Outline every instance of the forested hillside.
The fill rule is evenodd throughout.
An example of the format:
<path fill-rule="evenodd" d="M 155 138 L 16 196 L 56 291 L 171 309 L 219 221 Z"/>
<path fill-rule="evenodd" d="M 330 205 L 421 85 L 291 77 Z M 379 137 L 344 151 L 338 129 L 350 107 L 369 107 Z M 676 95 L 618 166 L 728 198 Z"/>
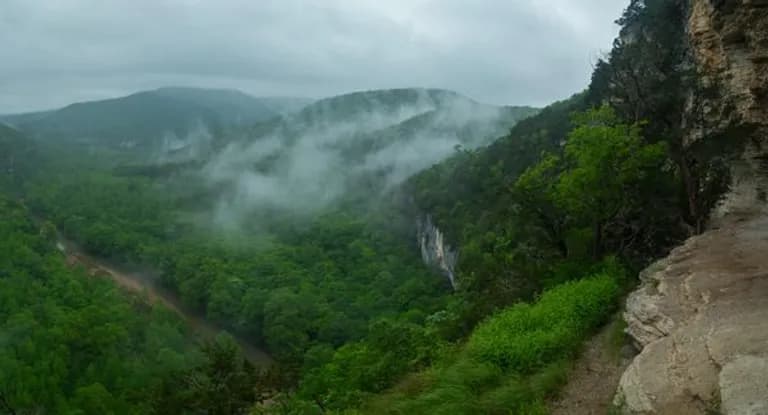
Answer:
<path fill-rule="evenodd" d="M 617 284 L 619 294 L 633 283 L 620 277 L 626 272 L 631 275 L 704 226 L 709 213 L 728 187 L 728 159 L 741 149 L 737 129 L 726 129 L 722 141 L 691 140 L 689 128 L 699 110 L 684 105 L 690 94 L 708 95 L 692 60 L 684 34 L 688 2 L 632 1 L 617 23 L 623 27 L 610 54 L 598 62 L 588 90 L 553 105 L 515 126 L 508 135 L 485 148 L 464 152 L 411 178 L 405 185 L 419 210 L 430 213 L 436 226 L 444 230 L 451 245 L 459 247 L 456 275 L 458 290 L 468 304 L 461 321 L 481 323 L 457 352 L 441 357 L 428 369 L 408 378 L 390 392 L 370 400 L 363 413 L 547 413 L 546 403 L 567 380 L 569 362 L 580 349 L 579 341 L 611 316 L 617 291 L 593 287 L 549 303 L 562 292 L 595 280 L 583 277 L 597 273 Z M 570 296 L 579 298 L 579 312 L 567 311 Z M 592 299 L 606 305 L 594 314 L 589 314 Z M 525 298 L 532 304 L 519 304 L 488 316 Z"/>
<path fill-rule="evenodd" d="M 596 63 L 589 88 L 541 109 L 484 105 L 447 90 L 412 88 L 358 92 L 322 99 L 301 108 L 298 101 L 260 101 L 228 91 L 162 89 L 97 104 L 78 104 L 49 114 L 22 117 L 37 140 L 0 125 L 2 207 L 0 343 L 0 408 L 7 412 L 208 414 L 540 414 L 563 387 L 584 342 L 616 315 L 639 270 L 703 227 L 729 183 L 728 159 L 743 143 L 688 140 L 692 109 L 686 99 L 710 92 L 695 68 L 685 38 L 686 1 L 633 0 L 617 22 L 622 29 L 610 52 Z M 142 272 L 136 284 L 163 290 L 188 309 L 268 352 L 276 360 L 270 367 L 254 369 L 228 337 L 200 339 L 172 313 L 65 262 L 54 246 L 61 234 L 95 258 Z M 88 152 L 41 135 L 108 137 L 119 148 L 125 135 L 149 142 L 168 129 L 180 137 L 191 120 L 206 120 L 206 150 L 181 157 L 139 157 L 101 148 Z M 427 256 L 455 262 L 452 282 L 424 261 Z M 428 221 L 441 243 L 426 244 L 420 231 Z M 625 340 L 619 332 L 613 340 L 620 349 Z"/>
<path fill-rule="evenodd" d="M 235 90 L 220 90 L 193 88 L 170 87 L 149 91 L 145 91 L 114 99 L 76 103 L 63 108 L 44 112 L 1 116 L 0 120 L 21 130 L 31 136 L 47 140 L 63 142 L 70 146 L 78 144 L 138 153 L 145 159 L 149 156 L 170 155 L 192 145 L 212 145 L 208 141 L 232 128 L 247 126 L 299 110 L 312 100 L 296 98 L 257 98 Z"/>
<path fill-rule="evenodd" d="M 482 104 L 451 91 L 431 89 L 410 88 L 357 92 L 319 100 L 293 115 L 257 125 L 238 134 L 231 134 L 232 141 L 209 161 L 204 170 L 207 179 L 221 193 L 218 201 L 221 215 L 230 220 L 267 208 L 299 214 L 314 213 L 341 201 L 372 206 L 383 192 L 388 191 L 414 173 L 446 158 L 462 148 L 473 149 L 491 142 L 508 131 L 516 122 L 535 113 L 536 109 L 525 107 L 500 107 Z"/>
<path fill-rule="evenodd" d="M 207 411 L 223 404 L 217 399 L 240 399 L 239 403 L 230 405 L 225 413 L 235 413 L 257 399 L 255 372 L 228 338 L 210 339 L 201 347 L 193 334 L 176 315 L 161 307 L 152 307 L 140 296 L 132 296 L 120 291 L 112 282 L 66 263 L 63 255 L 56 247 L 56 229 L 52 223 L 37 223 L 25 207 L 4 197 L 0 197 L 0 318 L 3 322 L 0 337 L 0 412 L 11 414 L 44 413 L 77 414 L 118 414 L 177 413 L 184 410 Z M 223 394 L 215 391 L 222 386 L 242 388 Z"/>
<path fill-rule="evenodd" d="M 683 19 L 686 11 L 684 2 L 632 2 L 618 22 L 623 28 L 609 56 L 597 63 L 590 89 L 549 107 L 514 127 L 509 135 L 478 151 L 466 151 L 410 179 L 407 186 L 420 210 L 430 213 L 452 242 L 462 248 L 458 269 L 465 289 L 480 292 L 486 307 L 497 294 L 501 303 L 515 297 L 510 290 L 536 289 L 607 254 L 620 255 L 633 268 L 644 264 L 699 227 L 724 190 L 728 179 L 723 162 L 734 148 L 729 140 L 716 150 L 683 145 L 683 101 L 690 90 L 698 91 L 696 73 L 683 64 L 689 60 L 685 50 Z M 602 216 L 594 214 L 608 208 Z"/>
<path fill-rule="evenodd" d="M 485 106 L 446 91 L 396 90 L 360 93 L 326 100 L 279 121 L 278 130 L 262 135 L 254 132 L 223 136 L 221 140 L 235 140 L 209 161 L 194 163 L 142 163 L 104 151 L 84 155 L 78 148 L 36 139 L 36 158 L 23 157 L 36 168 L 16 175 L 16 193 L 37 216 L 45 218 L 90 255 L 126 267 L 144 270 L 145 281 L 179 297 L 183 306 L 238 334 L 255 346 L 265 348 L 278 362 L 266 372 L 250 371 L 237 381 L 259 388 L 223 392 L 204 399 L 185 389 L 191 385 L 173 383 L 177 372 L 193 374 L 206 366 L 189 363 L 157 377 L 144 394 L 168 394 L 149 401 L 139 412 L 202 407 L 237 394 L 250 406 L 264 395 L 296 409 L 308 405 L 303 397 L 315 400 L 316 390 L 295 394 L 300 383 L 325 388 L 328 380 L 326 364 L 342 362 L 356 379 L 340 390 L 339 401 L 357 407 L 365 391 L 378 391 L 395 382 L 397 378 L 430 362 L 444 336 L 455 337 L 461 322 L 440 309 L 463 307 L 452 297 L 449 283 L 422 264 L 412 236 L 412 219 L 397 186 L 410 173 L 453 152 L 456 145 L 478 146 L 536 110 Z M 235 191 L 252 169 L 266 178 L 285 181 L 291 199 L 281 202 L 277 191 L 247 200 Z M 313 162 L 318 168 L 343 171 L 340 167 L 311 160 L 319 154 L 306 148 L 333 153 L 346 167 L 343 180 L 331 174 L 308 177 L 296 161 Z M 321 180 L 339 190 L 323 201 L 313 199 L 308 179 Z M 33 141 L 8 128 L 15 141 L 8 146 L 19 154 Z M 232 164 L 233 146 L 247 146 L 250 150 L 243 166 Z M 280 146 L 262 160 L 257 157 L 264 141 L 279 139 Z M 200 353 L 189 338 L 178 340 L 187 350 L 178 352 L 192 360 Z M 401 154 L 421 148 L 407 166 L 397 165 Z M 380 157 L 375 165 L 368 160 L 391 149 L 394 144 L 404 146 L 399 152 Z M 237 174 L 222 185 L 220 172 L 226 168 Z M 23 409 L 27 404 L 14 397 L 8 402 Z M 121 393 L 105 381 L 104 388 L 110 394 Z M 242 358 L 227 354 L 228 363 Z"/>

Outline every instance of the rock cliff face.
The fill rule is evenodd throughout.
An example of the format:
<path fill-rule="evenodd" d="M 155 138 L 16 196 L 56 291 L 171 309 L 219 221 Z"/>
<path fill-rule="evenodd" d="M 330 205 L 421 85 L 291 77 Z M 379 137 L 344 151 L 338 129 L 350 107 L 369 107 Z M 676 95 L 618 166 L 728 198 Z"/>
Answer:
<path fill-rule="evenodd" d="M 766 193 L 768 189 L 768 0 L 688 0 L 690 14 L 687 23 L 691 53 L 701 86 L 689 99 L 685 123 L 685 145 L 719 148 L 728 147 L 736 149 L 739 156 L 731 163 L 732 184 L 729 192 L 713 214 L 716 228 L 690 239 L 666 258 L 652 265 L 641 274 L 641 287 L 628 297 L 625 314 L 629 333 L 641 352 L 622 376 L 615 401 L 627 414 L 768 414 L 768 212 L 766 208 Z"/>
<path fill-rule="evenodd" d="M 452 248 L 445 240 L 444 234 L 440 230 L 432 221 L 431 216 L 427 215 L 419 219 L 417 225 L 417 241 L 420 247 L 423 261 L 426 265 L 434 267 L 440 271 L 449 279 L 451 286 L 455 289 L 457 285 L 455 278 L 455 268 L 458 258 L 458 251 Z"/>
<path fill-rule="evenodd" d="M 737 147 L 742 156 L 738 162 L 732 163 L 732 189 L 715 214 L 721 216 L 733 211 L 749 210 L 759 202 L 765 202 L 768 188 L 768 0 L 688 0 L 690 13 L 687 28 L 691 52 L 700 84 L 699 90 L 691 95 L 685 122 L 686 134 L 685 141 L 687 145 L 699 145 L 723 148 L 722 141 L 727 139 L 728 145 Z"/>

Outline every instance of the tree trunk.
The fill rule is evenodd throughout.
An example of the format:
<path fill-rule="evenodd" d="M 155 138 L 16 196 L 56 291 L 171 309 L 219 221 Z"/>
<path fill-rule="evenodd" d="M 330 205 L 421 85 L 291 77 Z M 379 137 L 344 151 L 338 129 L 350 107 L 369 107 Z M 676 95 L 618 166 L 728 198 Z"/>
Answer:
<path fill-rule="evenodd" d="M 698 192 L 698 182 L 691 170 L 688 162 L 685 156 L 682 156 L 679 164 L 685 190 L 688 211 L 688 215 L 691 221 L 690 225 L 694 227 L 696 235 L 702 232 L 702 219 L 698 207 L 698 202 L 697 198 Z"/>
<path fill-rule="evenodd" d="M 593 249 L 593 258 L 598 261 L 602 255 L 603 223 L 598 221 L 594 226 Z"/>
<path fill-rule="evenodd" d="M 564 258 L 568 258 L 569 255 L 568 248 L 567 244 L 565 240 L 561 238 L 557 238 L 557 246 L 558 250 L 562 256 Z"/>

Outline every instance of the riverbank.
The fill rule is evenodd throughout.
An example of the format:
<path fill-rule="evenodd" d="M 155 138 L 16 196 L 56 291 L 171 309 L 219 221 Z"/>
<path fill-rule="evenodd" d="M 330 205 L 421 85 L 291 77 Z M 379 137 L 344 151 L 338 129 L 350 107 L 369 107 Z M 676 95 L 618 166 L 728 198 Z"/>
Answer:
<path fill-rule="evenodd" d="M 87 270 L 89 274 L 95 277 L 109 278 L 119 287 L 126 291 L 142 295 L 149 304 L 159 304 L 175 313 L 186 322 L 191 329 L 203 339 L 211 339 L 226 331 L 231 335 L 240 347 L 244 356 L 255 366 L 269 366 L 273 360 L 269 354 L 249 342 L 245 339 L 230 332 L 205 318 L 201 313 L 193 311 L 183 305 L 178 297 L 174 294 L 157 286 L 152 277 L 136 272 L 130 272 L 106 261 L 86 253 L 75 243 L 59 235 L 57 242 L 57 248 L 66 258 L 68 265 L 82 267 Z"/>

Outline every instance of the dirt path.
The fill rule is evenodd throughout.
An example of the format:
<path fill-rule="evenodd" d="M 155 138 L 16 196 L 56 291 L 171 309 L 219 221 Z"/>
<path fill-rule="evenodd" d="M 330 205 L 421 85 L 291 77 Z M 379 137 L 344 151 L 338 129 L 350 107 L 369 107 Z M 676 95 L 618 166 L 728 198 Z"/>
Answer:
<path fill-rule="evenodd" d="M 568 382 L 557 399 L 550 403 L 549 407 L 551 415 L 603 415 L 608 414 L 611 408 L 612 399 L 622 374 L 631 361 L 626 349 L 622 349 L 621 344 L 617 345 L 615 341 L 622 328 L 616 326 L 621 323 L 615 320 L 602 328 L 599 333 L 588 340 L 569 377 Z"/>
<path fill-rule="evenodd" d="M 153 283 L 153 279 L 138 273 L 134 273 L 119 269 L 113 265 L 85 253 L 75 244 L 60 237 L 56 247 L 66 256 L 68 265 L 79 265 L 86 269 L 92 276 L 109 278 L 124 290 L 143 295 L 150 304 L 161 304 L 181 317 L 197 334 L 206 339 L 212 339 L 225 330 L 205 319 L 201 314 L 190 310 L 183 306 L 178 298 L 174 294 L 159 288 Z M 241 337 L 232 335 L 240 347 L 245 357 L 254 365 L 260 366 L 269 365 L 272 361 L 270 356 Z"/>

